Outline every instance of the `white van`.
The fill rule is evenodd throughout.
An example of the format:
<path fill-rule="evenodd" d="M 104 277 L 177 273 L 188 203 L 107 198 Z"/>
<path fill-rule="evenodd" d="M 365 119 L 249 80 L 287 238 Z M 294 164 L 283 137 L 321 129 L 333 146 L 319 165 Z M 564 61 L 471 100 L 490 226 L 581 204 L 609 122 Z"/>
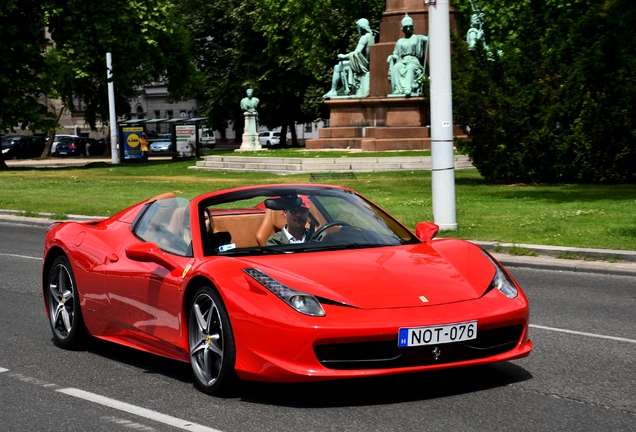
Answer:
<path fill-rule="evenodd" d="M 211 128 L 204 127 L 199 130 L 199 136 L 201 147 L 206 148 L 215 148 L 216 140 L 214 130 Z"/>

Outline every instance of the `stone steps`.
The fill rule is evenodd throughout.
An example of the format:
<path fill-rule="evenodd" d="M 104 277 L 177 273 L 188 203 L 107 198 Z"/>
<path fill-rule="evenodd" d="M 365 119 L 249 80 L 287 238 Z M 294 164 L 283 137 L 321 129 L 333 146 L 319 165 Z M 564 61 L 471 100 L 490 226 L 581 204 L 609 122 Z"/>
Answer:
<path fill-rule="evenodd" d="M 352 172 L 375 172 L 409 170 L 431 170 L 431 156 L 401 157 L 315 158 L 287 158 L 265 157 L 227 156 L 206 156 L 203 161 L 199 161 L 191 169 L 236 172 L 264 172 L 280 174 L 322 173 L 329 172 L 341 173 Z M 455 156 L 455 169 L 467 169 L 474 168 L 466 156 Z"/>

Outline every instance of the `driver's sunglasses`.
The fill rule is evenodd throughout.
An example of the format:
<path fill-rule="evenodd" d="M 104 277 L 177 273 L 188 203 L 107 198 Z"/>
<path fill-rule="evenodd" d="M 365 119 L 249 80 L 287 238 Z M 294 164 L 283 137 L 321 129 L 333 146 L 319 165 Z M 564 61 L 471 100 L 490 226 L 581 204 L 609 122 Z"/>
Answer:
<path fill-rule="evenodd" d="M 291 209 L 287 211 L 294 215 L 299 213 L 304 214 L 308 213 L 309 211 L 308 209 L 303 208 L 299 208 L 295 209 Z"/>

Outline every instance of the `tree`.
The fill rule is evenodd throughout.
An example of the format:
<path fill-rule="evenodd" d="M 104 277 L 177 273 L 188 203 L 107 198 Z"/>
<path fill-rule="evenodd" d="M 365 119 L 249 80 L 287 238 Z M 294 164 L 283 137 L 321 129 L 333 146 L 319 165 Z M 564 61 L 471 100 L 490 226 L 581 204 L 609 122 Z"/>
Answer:
<path fill-rule="evenodd" d="M 98 122 L 109 123 L 108 86 L 106 75 L 106 53 L 111 51 L 113 58 L 113 78 L 116 95 L 116 114 L 120 116 L 130 113 L 130 100 L 136 97 L 136 88 L 163 79 L 168 85 L 169 95 L 175 100 L 191 98 L 196 86 L 196 73 L 191 56 L 189 33 L 175 20 L 175 6 L 171 0 L 96 0 L 89 2 L 81 0 L 49 0 L 47 22 L 55 47 L 48 53 L 47 58 L 56 87 L 65 107 L 72 111 L 81 110 L 86 121 L 93 130 Z"/>
<path fill-rule="evenodd" d="M 42 54 L 47 44 L 43 29 L 43 11 L 39 0 L 4 0 L 0 6 L 0 16 L 3 22 L 0 28 L 0 59 L 0 128 L 3 134 L 16 129 L 47 130 L 55 126 L 54 119 L 48 111 L 44 102 L 47 97 L 54 97 L 52 85 L 46 73 L 46 66 Z M 0 169 L 7 169 L 0 152 Z"/>
<path fill-rule="evenodd" d="M 364 16 L 375 24 L 379 21 L 386 2 L 380 0 L 344 1 L 337 3 L 326 0 L 317 1 L 231 0 L 212 2 L 201 0 L 178 0 L 183 19 L 193 33 L 197 64 L 205 79 L 204 89 L 199 98 L 204 101 L 203 108 L 214 127 L 222 129 L 231 121 L 239 127 L 244 120 L 238 104 L 248 87 L 254 88 L 261 102 L 259 106 L 259 122 L 271 128 L 293 126 L 295 122 L 307 122 L 321 115 L 322 96 L 330 86 L 332 69 L 337 59 L 336 53 L 348 52 L 351 37 L 355 34 L 355 21 Z"/>
<path fill-rule="evenodd" d="M 632 24 L 636 18 L 636 5 L 626 0 L 557 0 L 508 2 L 504 0 L 482 1 L 490 54 L 478 49 L 468 53 L 460 35 L 455 41 L 453 77 L 455 117 L 458 123 L 468 127 L 470 141 L 460 143 L 460 148 L 467 153 L 486 179 L 504 182 L 594 182 L 611 183 L 636 181 L 636 118 L 631 114 L 636 103 L 636 85 L 633 72 L 636 66 L 636 39 L 633 35 Z M 454 5 L 463 17 L 469 17 L 471 5 L 467 0 L 457 0 Z M 504 53 L 501 57 L 495 54 L 499 49 Z"/>

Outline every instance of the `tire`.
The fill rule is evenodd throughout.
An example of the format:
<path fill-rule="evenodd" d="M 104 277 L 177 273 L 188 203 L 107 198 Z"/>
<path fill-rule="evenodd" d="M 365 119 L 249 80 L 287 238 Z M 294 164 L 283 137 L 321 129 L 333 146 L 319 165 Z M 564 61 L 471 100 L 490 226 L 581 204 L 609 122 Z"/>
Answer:
<path fill-rule="evenodd" d="M 71 265 L 66 256 L 58 256 L 53 263 L 47 280 L 46 303 L 49 316 L 49 321 L 55 342 L 60 347 L 66 349 L 74 348 L 80 345 L 86 333 L 81 311 L 78 291 Z"/>
<path fill-rule="evenodd" d="M 271 147 L 271 142 L 268 140 L 266 144 L 267 147 Z"/>
<path fill-rule="evenodd" d="M 238 381 L 234 370 L 235 358 L 235 347 L 233 335 L 227 312 L 219 295 L 212 287 L 204 286 L 197 290 L 189 309 L 188 339 L 191 364 L 195 379 L 195 386 L 204 393 L 218 395 L 227 394 Z"/>

